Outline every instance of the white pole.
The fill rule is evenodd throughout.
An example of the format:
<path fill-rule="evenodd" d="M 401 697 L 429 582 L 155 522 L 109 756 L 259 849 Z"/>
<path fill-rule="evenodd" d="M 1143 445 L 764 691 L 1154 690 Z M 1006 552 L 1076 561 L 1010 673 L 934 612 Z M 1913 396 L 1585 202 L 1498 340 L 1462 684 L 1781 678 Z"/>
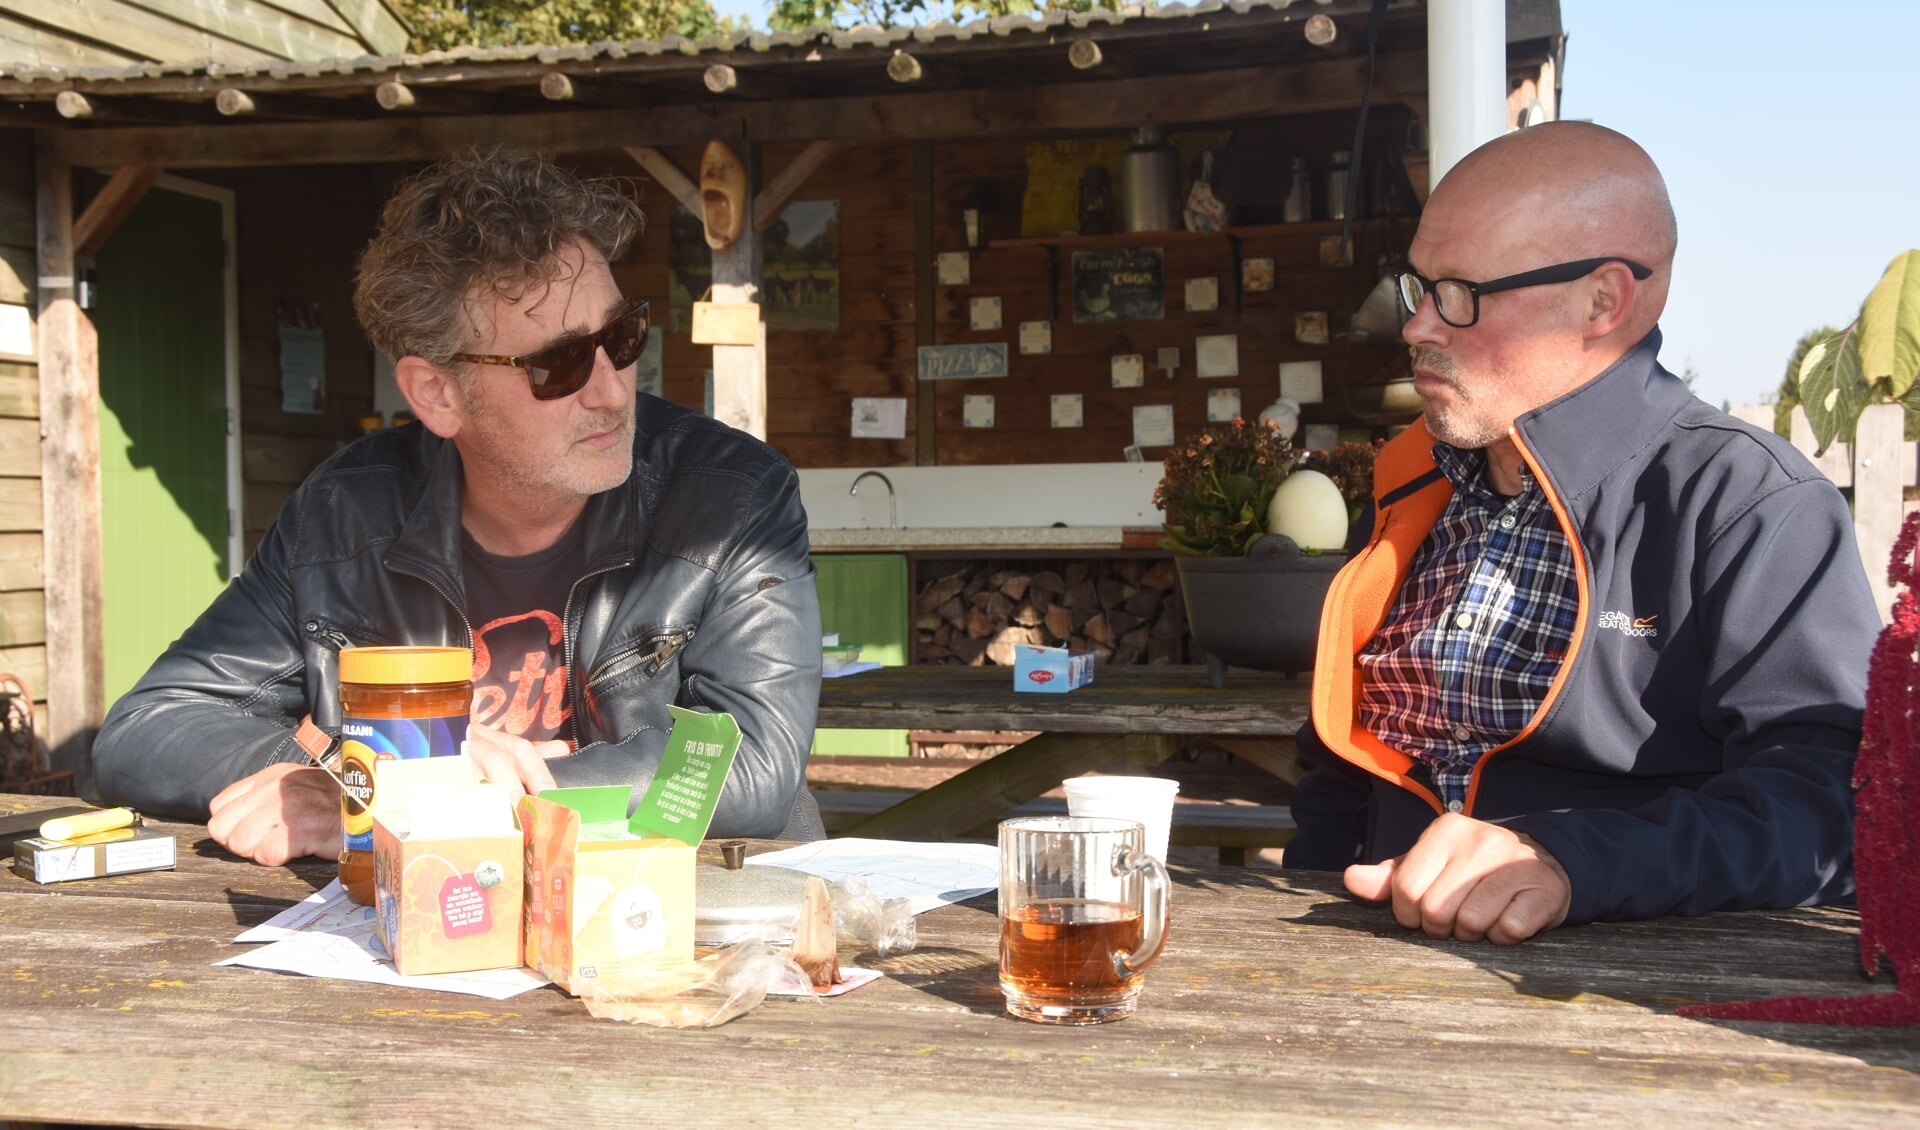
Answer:
<path fill-rule="evenodd" d="M 1429 181 L 1436 186 L 1447 171 L 1471 150 L 1504 133 L 1506 118 L 1506 0 L 1428 0 L 1429 107 Z"/>

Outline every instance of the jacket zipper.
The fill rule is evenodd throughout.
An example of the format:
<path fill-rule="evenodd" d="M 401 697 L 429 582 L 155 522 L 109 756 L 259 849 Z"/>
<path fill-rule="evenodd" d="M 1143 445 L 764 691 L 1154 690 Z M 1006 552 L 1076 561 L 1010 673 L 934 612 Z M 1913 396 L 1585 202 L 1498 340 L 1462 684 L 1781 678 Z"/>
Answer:
<path fill-rule="evenodd" d="M 1535 714 L 1517 734 L 1479 756 L 1470 773 L 1462 813 L 1471 817 L 1484 770 L 1493 757 L 1510 749 L 1536 733 L 1554 707 L 1571 677 L 1573 667 L 1582 650 L 1582 642 L 1590 610 L 1587 556 L 1577 530 L 1543 468 L 1516 428 L 1509 428 L 1509 434 L 1517 451 L 1528 466 L 1566 539 L 1573 558 L 1577 594 L 1576 619 L 1566 652 L 1557 674 Z"/>
<path fill-rule="evenodd" d="M 621 656 L 617 661 L 611 662 L 592 674 L 586 685 L 588 689 L 639 667 L 649 676 L 654 675 L 697 635 L 696 627 L 684 630 L 663 632 L 649 637 L 629 656 Z M 639 650 L 649 645 L 654 648 L 650 651 Z"/>

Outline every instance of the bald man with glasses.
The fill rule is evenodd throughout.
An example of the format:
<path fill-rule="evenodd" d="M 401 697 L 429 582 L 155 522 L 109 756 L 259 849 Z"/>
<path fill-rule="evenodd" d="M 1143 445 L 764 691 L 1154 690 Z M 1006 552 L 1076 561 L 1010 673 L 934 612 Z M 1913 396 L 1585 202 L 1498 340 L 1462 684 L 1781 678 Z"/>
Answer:
<path fill-rule="evenodd" d="M 1302 751 L 1317 765 L 1293 798 L 1299 833 L 1283 856 L 1287 868 L 1340 870 L 1355 895 L 1387 903 L 1399 924 L 1441 938 L 1514 944 L 1555 925 L 1832 901 L 1852 895 L 1851 772 L 1860 736 L 1868 655 L 1880 626 L 1840 492 L 1785 442 L 1706 406 L 1656 360 L 1678 233 L 1664 183 L 1649 156 L 1624 135 L 1572 121 L 1513 132 L 1470 153 L 1433 190 L 1397 282 L 1422 416 L 1379 454 L 1370 534 L 1329 589 Z"/>
<path fill-rule="evenodd" d="M 489 778 L 529 792 L 557 786 L 624 785 L 636 805 L 662 760 L 673 706 L 731 713 L 744 736 L 709 830 L 716 835 L 819 839 L 825 835 L 804 781 L 821 676 L 820 623 L 805 520 L 793 467 L 770 447 L 703 415 L 636 392 L 636 366 L 650 331 L 647 301 L 624 292 L 610 267 L 629 246 L 642 217 L 622 184 L 582 179 L 535 155 L 498 151 L 448 159 L 399 185 L 358 265 L 355 308 L 371 342 L 395 359 L 395 379 L 419 423 L 361 438 L 327 461 L 294 493 L 240 575 L 113 708 L 94 747 L 97 798 L 208 824 L 210 834 L 232 852 L 268 865 L 342 850 L 339 790 L 294 739 L 302 719 L 338 733 L 338 651 L 364 645 L 455 645 L 473 650 L 475 687 L 467 749 Z"/>

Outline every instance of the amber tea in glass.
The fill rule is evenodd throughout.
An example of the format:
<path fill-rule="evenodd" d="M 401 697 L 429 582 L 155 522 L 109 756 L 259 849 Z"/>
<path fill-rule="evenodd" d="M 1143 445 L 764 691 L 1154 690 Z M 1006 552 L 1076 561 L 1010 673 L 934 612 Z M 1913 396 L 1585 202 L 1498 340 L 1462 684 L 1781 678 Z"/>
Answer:
<path fill-rule="evenodd" d="M 1089 1024 L 1124 1018 L 1135 1010 L 1145 969 L 1162 949 L 1167 923 L 1167 878 L 1161 863 L 1144 852 L 1144 830 L 1138 822 L 1102 818 L 1040 817 L 1009 820 L 1000 824 L 1000 983 L 1010 1014 L 1046 1023 Z"/>

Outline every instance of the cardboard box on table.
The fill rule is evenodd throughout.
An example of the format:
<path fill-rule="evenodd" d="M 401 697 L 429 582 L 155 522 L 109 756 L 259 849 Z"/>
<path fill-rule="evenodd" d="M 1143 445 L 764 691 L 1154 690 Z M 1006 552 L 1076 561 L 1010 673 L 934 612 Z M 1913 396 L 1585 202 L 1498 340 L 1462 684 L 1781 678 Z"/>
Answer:
<path fill-rule="evenodd" d="M 1032 645 L 1017 645 L 1015 649 L 1014 688 L 1017 692 L 1064 693 L 1091 684 L 1094 676 L 1094 656 L 1090 653 L 1069 653 L 1067 649 Z"/>
<path fill-rule="evenodd" d="M 380 935 L 399 973 L 407 976 L 521 966 L 525 862 L 512 796 L 503 785 L 481 783 L 468 756 L 379 761 L 373 813 L 377 923 Z"/>
<path fill-rule="evenodd" d="M 632 790 L 626 786 L 548 790 L 518 801 L 527 872 L 525 954 L 526 964 L 577 996 L 590 980 L 666 968 L 692 962 L 695 919 L 695 857 L 741 737 L 729 714 L 706 714 L 669 707 L 675 719 L 663 760 L 650 788 L 630 818 L 626 813 Z"/>

